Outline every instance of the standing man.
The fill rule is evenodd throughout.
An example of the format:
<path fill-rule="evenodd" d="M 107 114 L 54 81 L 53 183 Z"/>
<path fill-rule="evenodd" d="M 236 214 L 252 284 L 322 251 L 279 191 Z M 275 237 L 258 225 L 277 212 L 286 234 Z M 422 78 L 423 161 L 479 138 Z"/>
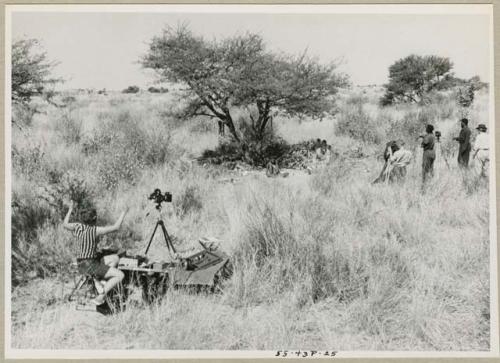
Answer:
<path fill-rule="evenodd" d="M 426 134 L 423 138 L 421 145 L 423 149 L 422 169 L 422 173 L 423 183 L 425 183 L 429 178 L 433 176 L 434 172 L 433 165 L 434 167 L 435 153 L 434 147 L 435 143 L 435 139 L 433 134 L 434 126 L 429 124 L 426 127 Z"/>
<path fill-rule="evenodd" d="M 458 165 L 463 168 L 467 168 L 468 166 L 471 148 L 470 138 L 471 134 L 471 131 L 468 126 L 468 119 L 464 118 L 460 120 L 461 123 L 461 130 L 459 136 L 453 139 L 459 142 L 458 161 Z"/>
<path fill-rule="evenodd" d="M 95 280 L 106 280 L 103 290 L 92 302 L 98 306 L 104 303 L 106 294 L 110 291 L 123 280 L 124 276 L 123 272 L 116 268 L 119 259 L 117 255 L 105 256 L 102 261 L 98 257 L 97 251 L 98 237 L 118 230 L 122 223 L 128 208 L 122 213 L 114 225 L 100 227 L 96 226 L 97 217 L 97 213 L 95 209 L 87 209 L 83 215 L 82 223 L 69 223 L 74 204 L 71 200 L 68 212 L 63 223 L 63 227 L 68 230 L 72 231 L 77 240 L 77 261 L 79 273 L 91 275 Z"/>
<path fill-rule="evenodd" d="M 478 176 L 483 177 L 487 177 L 489 169 L 489 135 L 485 132 L 487 132 L 487 127 L 483 124 L 479 124 L 476 129 L 478 130 L 478 134 L 475 141 L 473 151 L 474 168 Z"/>

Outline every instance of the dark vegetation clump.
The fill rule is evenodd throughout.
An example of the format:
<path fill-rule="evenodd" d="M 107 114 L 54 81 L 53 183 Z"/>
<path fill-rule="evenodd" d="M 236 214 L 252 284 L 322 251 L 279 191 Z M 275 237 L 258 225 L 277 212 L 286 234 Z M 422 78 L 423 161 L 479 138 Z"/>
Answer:
<path fill-rule="evenodd" d="M 215 150 L 205 150 L 202 155 L 198 160 L 202 164 L 210 164 L 226 166 L 231 169 L 239 163 L 248 165 L 246 166 L 259 168 L 266 167 L 269 161 L 281 168 L 300 169 L 304 169 L 308 167 L 314 152 L 316 141 L 313 139 L 294 144 L 289 144 L 281 138 L 276 138 L 275 140 L 264 145 L 257 142 L 249 143 L 242 146 L 235 142 L 231 142 L 221 143 Z"/>
<path fill-rule="evenodd" d="M 140 90 L 141 89 L 137 86 L 128 86 L 127 88 L 122 91 L 122 93 L 130 93 L 134 94 L 139 92 Z"/>
<path fill-rule="evenodd" d="M 152 86 L 148 88 L 148 92 L 153 93 L 167 93 L 169 90 L 167 88 L 161 87 L 156 87 Z"/>

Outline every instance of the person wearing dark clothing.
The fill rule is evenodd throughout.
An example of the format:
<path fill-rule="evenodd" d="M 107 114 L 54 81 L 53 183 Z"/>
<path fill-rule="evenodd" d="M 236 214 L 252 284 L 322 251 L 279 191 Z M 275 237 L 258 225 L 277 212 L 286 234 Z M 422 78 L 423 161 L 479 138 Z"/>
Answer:
<path fill-rule="evenodd" d="M 460 167 L 467 168 L 468 166 L 471 147 L 470 139 L 471 135 L 471 131 L 468 127 L 468 120 L 464 117 L 461 121 L 461 130 L 459 136 L 453 139 L 459 142 L 458 160 L 458 164 Z"/>
<path fill-rule="evenodd" d="M 423 149 L 422 170 L 422 176 L 424 184 L 429 178 L 433 176 L 434 172 L 434 168 L 435 152 L 434 148 L 435 140 L 433 133 L 434 127 L 431 125 L 426 125 L 426 134 L 423 138 L 421 145 Z"/>

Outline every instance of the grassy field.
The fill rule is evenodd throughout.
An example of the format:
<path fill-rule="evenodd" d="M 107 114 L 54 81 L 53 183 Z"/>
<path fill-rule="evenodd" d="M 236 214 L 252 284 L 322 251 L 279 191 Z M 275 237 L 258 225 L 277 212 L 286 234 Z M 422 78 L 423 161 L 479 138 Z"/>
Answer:
<path fill-rule="evenodd" d="M 199 166 L 193 159 L 219 143 L 215 125 L 204 119 L 180 120 L 174 116 L 179 107 L 173 91 L 165 95 L 140 94 L 78 95 L 68 108 L 45 107 L 45 114 L 19 115 L 23 127 L 13 127 L 13 170 L 12 343 L 14 348 L 63 349 L 231 349 L 440 350 L 489 350 L 490 335 L 489 290 L 489 199 L 487 183 L 457 170 L 452 137 L 459 133 L 458 118 L 466 112 L 473 128 L 479 123 L 488 124 L 488 94 L 479 93 L 471 110 L 458 109 L 452 94 L 442 94 L 437 102 L 426 106 L 394 106 L 382 109 L 376 104 L 382 89 L 375 87 L 356 88 L 343 92 L 336 117 L 320 121 L 275 118 L 276 133 L 291 143 L 319 137 L 327 139 L 338 156 L 326 167 L 311 174 L 292 169 L 288 178 L 268 178 L 259 170 L 243 175 L 214 166 Z M 156 187 L 172 191 L 175 201 L 165 209 L 164 218 L 180 249 L 188 249 L 202 236 L 215 236 L 223 241 L 222 248 L 231 254 L 236 271 L 221 295 L 209 295 L 170 291 L 164 300 L 150 306 L 135 306 L 116 316 L 103 316 L 89 312 L 79 312 L 61 299 L 71 286 L 69 267 L 75 241 L 59 226 L 64 215 L 63 198 L 70 195 L 81 205 L 96 205 L 102 223 L 113 221 L 127 204 L 131 208 L 121 231 L 101 242 L 141 251 L 155 221 L 153 204 L 146 198 Z M 402 137 L 415 156 L 405 184 L 371 184 L 383 166 L 379 158 L 386 141 Z M 442 155 L 448 159 L 449 169 L 442 158 L 436 161 L 437 175 L 422 192 L 420 154 L 416 138 L 427 121 L 443 132 Z M 164 253 L 158 240 L 151 253 L 160 256 Z"/>

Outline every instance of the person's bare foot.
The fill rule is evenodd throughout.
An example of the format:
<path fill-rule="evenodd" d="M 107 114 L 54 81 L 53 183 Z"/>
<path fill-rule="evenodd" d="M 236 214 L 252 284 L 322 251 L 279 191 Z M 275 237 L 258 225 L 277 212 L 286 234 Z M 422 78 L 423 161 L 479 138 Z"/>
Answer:
<path fill-rule="evenodd" d="M 105 301 L 105 294 L 100 294 L 95 298 L 90 301 L 97 306 L 102 305 Z"/>
<path fill-rule="evenodd" d="M 94 279 L 94 284 L 96 289 L 99 295 L 104 293 L 104 283 L 96 279 Z"/>

